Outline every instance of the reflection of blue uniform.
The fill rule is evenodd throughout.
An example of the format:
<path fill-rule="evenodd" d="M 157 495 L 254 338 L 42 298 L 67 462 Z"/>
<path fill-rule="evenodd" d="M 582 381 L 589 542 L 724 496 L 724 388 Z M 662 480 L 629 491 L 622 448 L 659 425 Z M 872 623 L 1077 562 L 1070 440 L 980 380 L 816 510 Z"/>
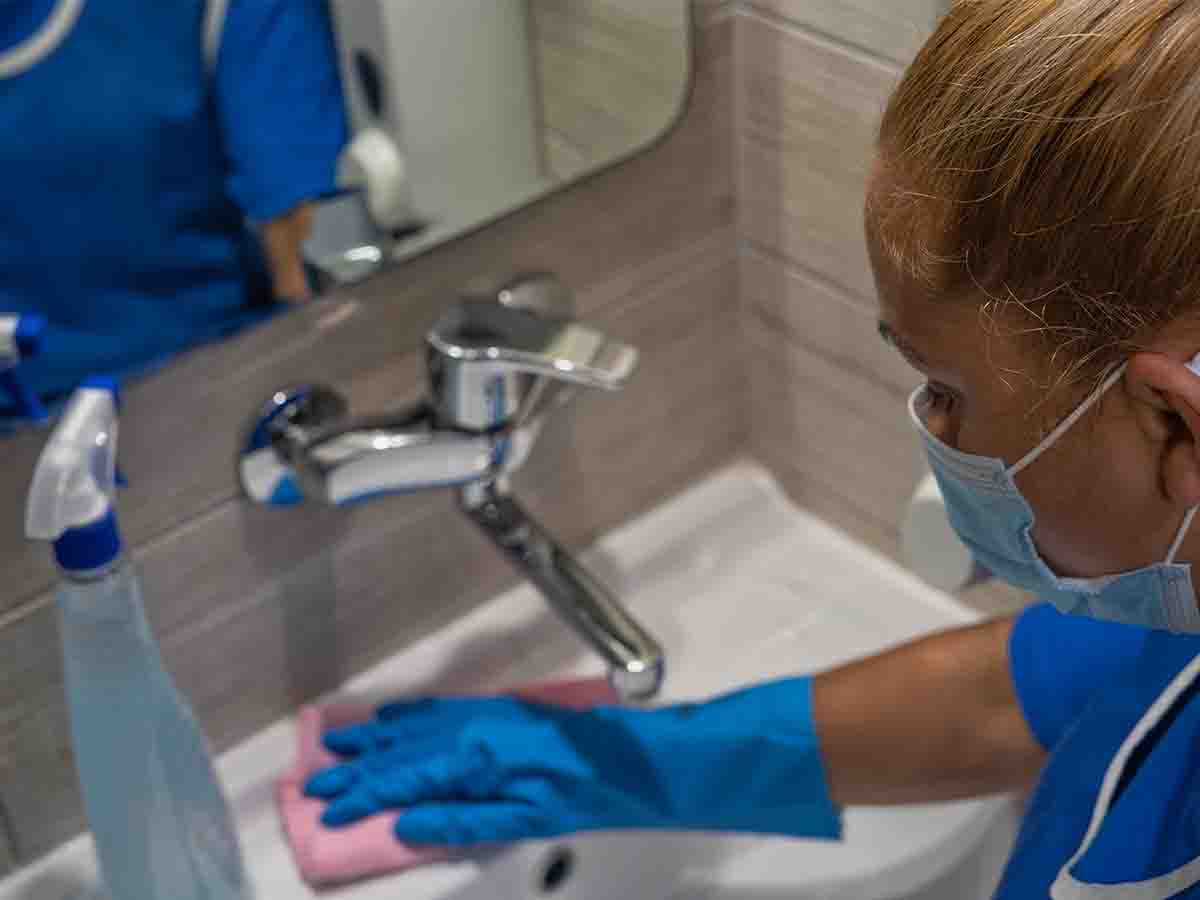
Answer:
<path fill-rule="evenodd" d="M 0 172 L 7 190 L 0 208 L 0 312 L 39 312 L 51 321 L 43 356 L 22 366 L 23 377 L 43 397 L 61 396 L 87 374 L 135 374 L 188 347 L 224 335 L 270 314 L 270 288 L 260 248 L 243 220 L 267 221 L 305 200 L 332 192 L 336 157 L 347 137 L 329 21 L 322 0 L 230 0 L 219 53 L 210 73 L 204 51 L 206 0 L 12 0 L 0 4 Z M 13 65 L 53 24 L 59 11 L 81 4 L 77 19 L 48 55 L 26 68 Z"/>
<path fill-rule="evenodd" d="M 1145 900 L 1200 896 L 1200 701 L 1200 639 L 1060 615 L 1047 605 L 1028 610 L 1017 623 L 1010 645 L 1014 678 L 1022 705 L 1036 737 L 1052 754 L 1034 794 L 998 899 L 1011 900 L 1090 898 Z"/>

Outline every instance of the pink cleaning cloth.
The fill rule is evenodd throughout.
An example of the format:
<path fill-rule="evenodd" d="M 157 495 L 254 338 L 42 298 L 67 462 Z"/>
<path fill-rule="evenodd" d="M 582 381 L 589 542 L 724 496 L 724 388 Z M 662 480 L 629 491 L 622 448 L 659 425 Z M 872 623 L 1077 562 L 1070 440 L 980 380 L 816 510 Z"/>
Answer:
<path fill-rule="evenodd" d="M 326 803 L 305 796 L 302 789 L 309 778 L 319 770 L 338 763 L 338 759 L 324 748 L 321 738 L 326 731 L 366 721 L 374 715 L 374 706 L 334 703 L 327 706 L 311 706 L 301 709 L 298 719 L 298 753 L 292 768 L 279 779 L 276 792 L 282 823 L 302 877 L 313 887 L 325 887 L 401 871 L 426 864 L 445 861 L 454 855 L 448 848 L 416 848 L 398 842 L 392 829 L 401 812 L 376 815 L 357 824 L 338 829 L 327 828 L 319 822 Z M 579 708 L 616 702 L 616 695 L 604 679 L 588 679 L 537 684 L 517 689 L 510 693 L 527 701 Z"/>

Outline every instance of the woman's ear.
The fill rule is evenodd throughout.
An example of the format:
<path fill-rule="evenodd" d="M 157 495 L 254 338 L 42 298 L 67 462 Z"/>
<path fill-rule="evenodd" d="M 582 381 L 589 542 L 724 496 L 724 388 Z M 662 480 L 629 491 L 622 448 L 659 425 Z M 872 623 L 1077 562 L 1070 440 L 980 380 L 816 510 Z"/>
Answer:
<path fill-rule="evenodd" d="M 1166 494 L 1173 500 L 1187 507 L 1200 505 L 1200 375 L 1190 367 L 1191 362 L 1155 352 L 1141 352 L 1131 357 L 1125 380 L 1134 416 L 1146 438 L 1155 444 L 1161 467 L 1161 483 Z M 1200 356 L 1195 365 L 1200 370 Z"/>

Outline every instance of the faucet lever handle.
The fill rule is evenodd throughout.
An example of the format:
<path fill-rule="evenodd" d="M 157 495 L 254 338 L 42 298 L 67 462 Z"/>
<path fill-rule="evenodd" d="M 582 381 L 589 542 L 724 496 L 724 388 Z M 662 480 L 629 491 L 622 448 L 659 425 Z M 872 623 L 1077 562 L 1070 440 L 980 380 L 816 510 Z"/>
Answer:
<path fill-rule="evenodd" d="M 559 380 L 589 387 L 615 390 L 622 387 L 636 368 L 638 353 L 634 347 L 608 337 L 594 329 L 571 319 L 552 317 L 484 300 L 462 300 L 445 312 L 426 337 L 433 366 L 442 370 L 470 367 L 492 376 L 518 373 Z"/>

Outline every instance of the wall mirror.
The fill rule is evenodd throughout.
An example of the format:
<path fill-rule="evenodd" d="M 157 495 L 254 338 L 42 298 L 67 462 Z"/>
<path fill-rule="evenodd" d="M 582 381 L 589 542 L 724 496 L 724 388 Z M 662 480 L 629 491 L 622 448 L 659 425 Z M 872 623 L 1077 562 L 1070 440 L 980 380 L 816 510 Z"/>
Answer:
<path fill-rule="evenodd" d="M 227 337 L 318 293 L 398 264 L 648 148 L 678 120 L 690 86 L 690 0 L 191 0 L 157 5 L 135 31 L 103 0 L 19 0 L 0 4 L 0 115 L 21 141 L 5 142 L 0 157 L 14 190 L 0 219 L 0 433 L 52 411 L 82 379 L 96 374 L 131 379 L 161 368 L 187 349 Z M 58 112 L 48 120 L 44 109 L 53 95 Z"/>

